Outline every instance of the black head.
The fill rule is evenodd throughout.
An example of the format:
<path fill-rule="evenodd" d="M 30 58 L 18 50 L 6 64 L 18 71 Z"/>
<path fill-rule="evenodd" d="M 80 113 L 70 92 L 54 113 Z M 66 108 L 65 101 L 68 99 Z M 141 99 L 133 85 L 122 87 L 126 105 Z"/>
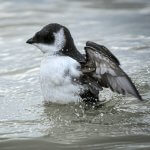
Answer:
<path fill-rule="evenodd" d="M 56 33 L 62 28 L 64 27 L 58 24 L 50 24 L 48 25 L 47 25 L 44 27 L 39 31 L 30 39 L 26 42 L 29 44 L 40 43 L 46 44 L 50 44 L 54 43 L 54 33 Z"/>
<path fill-rule="evenodd" d="M 70 49 L 69 47 L 75 47 L 74 44 L 73 40 L 69 31 L 67 28 L 61 25 L 56 23 L 52 23 L 52 24 L 47 25 L 44 27 L 33 36 L 33 37 L 29 39 L 26 43 L 35 45 L 36 46 L 40 49 L 45 53 L 47 52 L 58 51 L 64 51 Z"/>

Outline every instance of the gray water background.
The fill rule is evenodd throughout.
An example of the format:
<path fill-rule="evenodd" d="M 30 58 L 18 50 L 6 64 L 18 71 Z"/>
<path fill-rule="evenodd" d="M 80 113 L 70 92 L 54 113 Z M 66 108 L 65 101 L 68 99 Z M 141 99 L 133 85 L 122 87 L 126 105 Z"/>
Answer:
<path fill-rule="evenodd" d="M 150 149 L 150 0 L 92 0 L 38 0 L 0 0 L 0 150 L 7 149 L 13 150 L 32 149 L 38 149 L 42 150 L 46 149 L 84 149 L 88 150 L 97 149 Z M 70 29 L 78 49 L 82 52 L 86 41 L 89 40 L 102 44 L 109 48 L 119 59 L 123 68 L 129 75 L 139 90 L 145 101 L 141 102 L 134 98 L 128 97 L 126 98 L 119 95 L 104 91 L 102 97 L 110 100 L 103 109 L 96 109 L 85 110 L 80 104 L 60 105 L 44 105 L 39 83 L 39 68 L 42 57 L 42 53 L 36 48 L 26 44 L 26 40 L 45 25 L 53 22 L 57 22 L 66 26 Z"/>

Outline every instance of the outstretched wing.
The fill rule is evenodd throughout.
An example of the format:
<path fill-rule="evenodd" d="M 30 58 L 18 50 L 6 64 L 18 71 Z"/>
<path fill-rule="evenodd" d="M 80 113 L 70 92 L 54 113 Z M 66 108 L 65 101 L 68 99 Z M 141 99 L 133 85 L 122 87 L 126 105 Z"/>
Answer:
<path fill-rule="evenodd" d="M 83 74 L 89 74 L 87 75 L 95 79 L 100 86 L 110 88 L 111 90 L 120 94 L 126 95 L 130 94 L 141 100 L 142 100 L 142 98 L 139 93 L 135 86 L 132 82 L 130 78 L 128 76 L 120 67 L 120 63 L 116 57 L 105 47 L 97 44 L 93 42 L 88 41 L 86 44 L 85 50 L 86 52 L 86 62 L 82 69 Z"/>

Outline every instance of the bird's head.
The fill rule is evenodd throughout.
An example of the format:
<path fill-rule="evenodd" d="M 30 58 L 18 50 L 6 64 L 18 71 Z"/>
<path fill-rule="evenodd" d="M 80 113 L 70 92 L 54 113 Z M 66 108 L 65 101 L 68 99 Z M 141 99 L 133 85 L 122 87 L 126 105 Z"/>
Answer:
<path fill-rule="evenodd" d="M 74 43 L 70 33 L 68 29 L 65 27 L 61 25 L 56 23 L 51 23 L 53 24 L 49 24 L 44 27 L 39 31 L 31 38 L 29 40 L 28 39 L 26 43 L 35 45 L 37 47 L 44 53 L 49 53 L 53 54 L 58 52 L 59 51 L 64 51 L 64 52 L 68 50 L 72 43 L 73 46 L 74 44 Z"/>

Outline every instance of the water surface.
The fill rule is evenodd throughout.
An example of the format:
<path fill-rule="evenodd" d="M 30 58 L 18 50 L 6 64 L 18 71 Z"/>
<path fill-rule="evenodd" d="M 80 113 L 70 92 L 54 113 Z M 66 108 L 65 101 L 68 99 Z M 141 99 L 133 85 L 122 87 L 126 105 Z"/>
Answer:
<path fill-rule="evenodd" d="M 76 0 L 25 0 L 0 0 L 0 78 L 0 149 L 20 150 L 21 149 L 84 149 L 88 150 L 95 149 L 150 149 L 150 58 L 150 33 L 149 26 L 150 20 L 150 4 L 149 0 L 98 0 L 82 0 L 84 1 Z M 95 110 L 95 109 L 85 110 L 82 105 L 78 104 L 64 105 L 45 105 L 42 99 L 39 82 L 39 68 L 42 57 L 42 53 L 37 49 L 26 44 L 26 40 L 45 25 L 52 22 L 56 22 L 67 26 L 70 30 L 74 38 L 78 48 L 82 53 L 86 40 L 91 40 L 107 46 L 120 60 L 123 68 L 129 75 L 139 90 L 145 101 L 141 102 L 134 98 L 129 97 L 127 98 L 105 91 L 101 94 L 101 98 L 112 100 L 103 108 Z"/>

